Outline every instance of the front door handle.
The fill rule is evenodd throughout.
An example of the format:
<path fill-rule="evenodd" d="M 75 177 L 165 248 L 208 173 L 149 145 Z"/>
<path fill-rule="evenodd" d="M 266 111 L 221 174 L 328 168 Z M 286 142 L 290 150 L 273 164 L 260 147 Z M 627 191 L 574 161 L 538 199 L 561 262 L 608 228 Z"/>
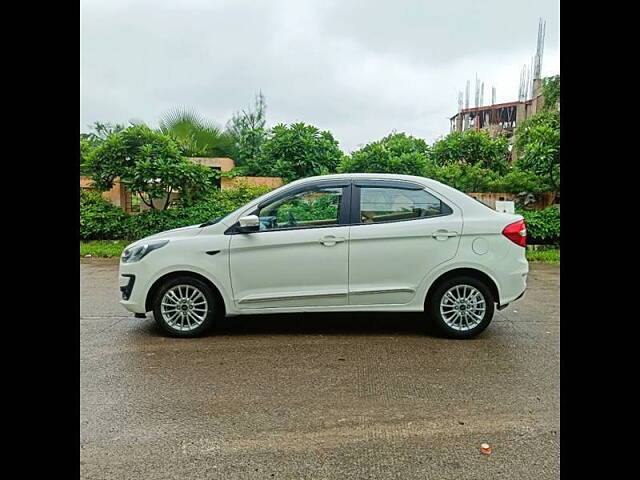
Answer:
<path fill-rule="evenodd" d="M 432 233 L 432 237 L 438 240 L 445 240 L 450 237 L 454 237 L 458 235 L 457 232 L 448 231 L 448 230 L 441 229 L 436 231 Z"/>
<path fill-rule="evenodd" d="M 337 237 L 333 235 L 325 235 L 321 237 L 320 236 L 319 242 L 326 246 L 332 246 L 336 245 L 336 243 L 342 242 L 346 240 L 344 237 Z"/>

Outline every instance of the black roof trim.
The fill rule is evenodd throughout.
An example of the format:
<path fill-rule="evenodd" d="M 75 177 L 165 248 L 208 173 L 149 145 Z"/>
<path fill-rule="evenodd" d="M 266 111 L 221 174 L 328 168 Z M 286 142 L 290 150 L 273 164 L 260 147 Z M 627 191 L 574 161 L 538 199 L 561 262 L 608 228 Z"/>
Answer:
<path fill-rule="evenodd" d="M 364 179 L 362 180 L 354 179 L 353 184 L 358 187 L 396 188 L 410 190 L 424 190 L 425 186 L 420 184 L 409 181 L 403 180 L 386 180 Z"/>

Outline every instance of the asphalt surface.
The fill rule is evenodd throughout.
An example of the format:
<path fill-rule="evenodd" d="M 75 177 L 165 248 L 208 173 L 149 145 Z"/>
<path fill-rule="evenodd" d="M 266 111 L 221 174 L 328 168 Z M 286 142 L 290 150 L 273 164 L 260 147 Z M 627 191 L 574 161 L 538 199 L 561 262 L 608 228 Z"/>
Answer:
<path fill-rule="evenodd" d="M 526 296 L 496 315 L 491 325 L 477 339 L 458 341 L 424 334 L 421 315 L 345 314 L 258 316 L 228 318 L 203 339 L 175 339 L 165 336 L 151 319 L 136 319 L 118 304 L 117 260 L 81 259 L 80 473 L 83 479 L 348 479 L 555 479 L 559 477 L 559 267 L 532 263 Z M 486 442 L 493 448 L 490 455 L 481 454 L 480 444 Z"/>

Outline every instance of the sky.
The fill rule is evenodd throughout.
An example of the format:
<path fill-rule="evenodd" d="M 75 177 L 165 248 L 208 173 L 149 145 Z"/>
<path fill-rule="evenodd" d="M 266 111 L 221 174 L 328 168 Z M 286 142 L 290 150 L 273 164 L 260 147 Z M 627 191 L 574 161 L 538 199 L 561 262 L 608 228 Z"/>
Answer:
<path fill-rule="evenodd" d="M 395 131 L 423 138 L 430 143 L 449 133 L 449 118 L 458 111 L 457 92 L 465 90 L 466 80 L 471 80 L 471 105 L 476 75 L 485 83 L 484 104 L 491 102 L 491 86 L 496 86 L 496 103 L 517 101 L 520 72 L 535 53 L 539 17 L 547 21 L 542 76 L 560 74 L 559 0 L 460 0 L 454 1 L 404 0 L 169 0 L 81 0 L 80 132 L 88 132 L 93 121 L 124 123 L 137 119 L 156 127 L 161 115 L 177 107 L 189 108 L 223 127 L 235 111 L 249 107 L 258 91 L 263 91 L 267 105 L 267 126 L 301 121 L 331 132 L 346 153 Z"/>

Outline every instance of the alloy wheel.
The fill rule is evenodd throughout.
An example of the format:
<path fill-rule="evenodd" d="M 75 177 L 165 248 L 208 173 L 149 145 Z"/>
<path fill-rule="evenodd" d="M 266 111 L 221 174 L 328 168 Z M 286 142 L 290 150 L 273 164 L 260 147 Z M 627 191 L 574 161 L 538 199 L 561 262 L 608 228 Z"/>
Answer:
<path fill-rule="evenodd" d="M 207 316 L 209 308 L 208 303 L 204 294 L 201 290 L 192 285 L 184 284 L 174 286 L 165 292 L 161 301 L 161 312 L 163 319 L 168 326 L 177 331 L 190 331 L 199 327 L 205 320 Z"/>
<path fill-rule="evenodd" d="M 441 299 L 440 306 L 440 313 L 445 323 L 451 328 L 458 331 L 468 331 L 478 326 L 484 318 L 486 311 L 486 302 L 484 297 L 478 289 L 470 285 L 463 284 L 452 287 L 445 292 Z"/>

